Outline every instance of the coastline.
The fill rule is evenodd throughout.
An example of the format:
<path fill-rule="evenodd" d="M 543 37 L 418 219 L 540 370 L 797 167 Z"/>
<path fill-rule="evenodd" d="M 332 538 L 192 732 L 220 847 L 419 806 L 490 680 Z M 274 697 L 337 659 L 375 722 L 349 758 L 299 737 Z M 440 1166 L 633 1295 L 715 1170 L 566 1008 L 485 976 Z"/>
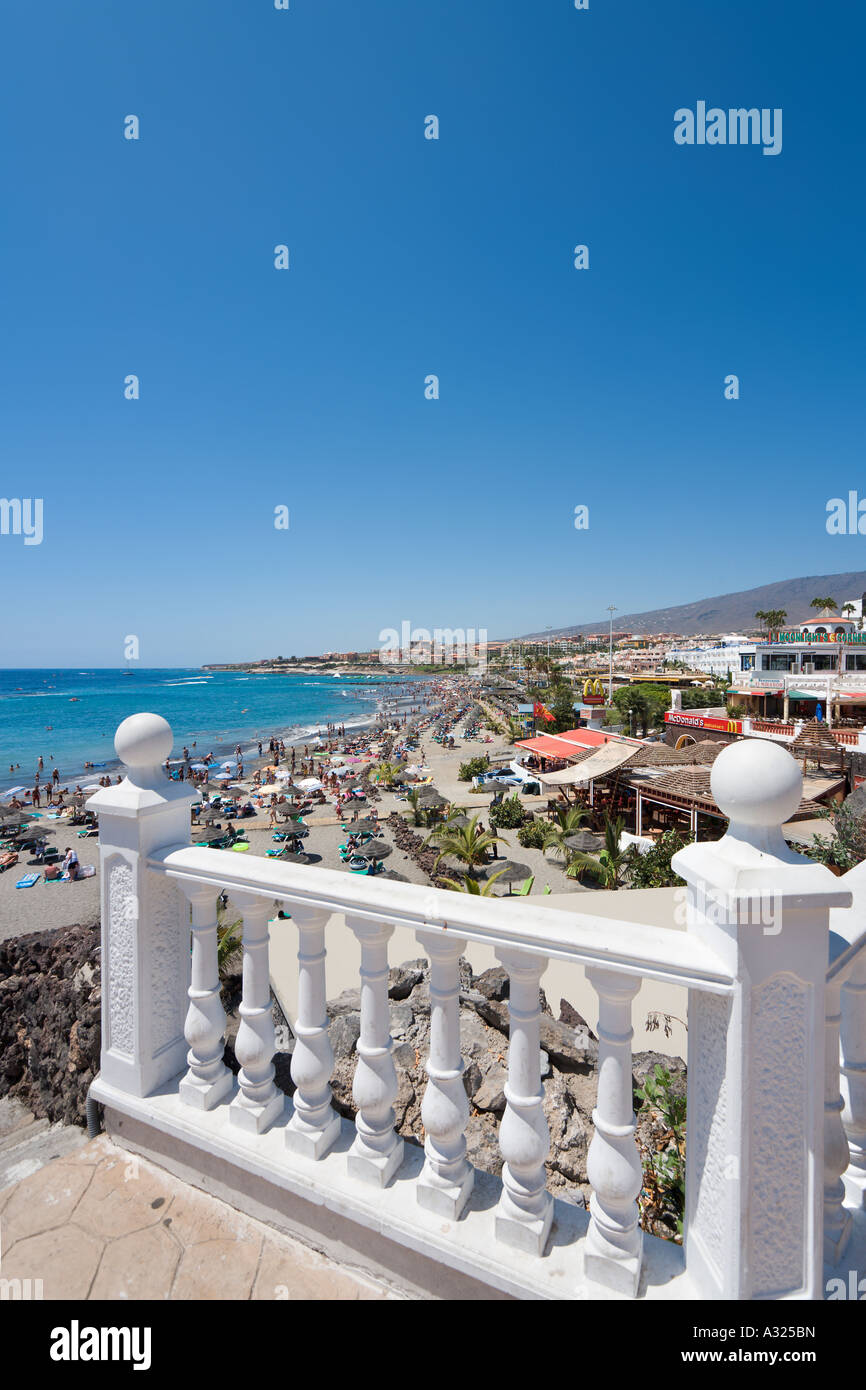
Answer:
<path fill-rule="evenodd" d="M 113 748 L 114 729 L 130 711 L 128 695 L 134 692 L 135 707 L 165 714 L 176 733 L 172 758 L 179 757 L 183 746 L 190 746 L 200 759 L 210 752 L 218 761 L 230 757 L 240 742 L 246 763 L 257 755 L 257 742 L 279 737 L 287 746 L 300 745 L 326 733 L 328 723 L 353 732 L 369 728 L 395 699 L 417 705 L 405 688 L 407 683 L 379 678 L 376 682 L 318 680 L 324 673 L 297 674 L 297 681 L 267 681 L 267 695 L 253 694 L 254 685 L 232 680 L 197 680 L 192 672 L 159 669 L 146 673 L 146 682 L 114 680 L 108 693 L 86 690 L 77 678 L 93 673 L 48 673 L 55 685 L 38 690 L 37 679 L 46 687 L 45 671 L 7 672 L 7 690 L 0 689 L 0 706 L 6 714 L 0 757 L 0 797 L 13 786 L 32 787 L 37 764 L 34 746 L 45 756 L 40 782 L 47 785 L 56 766 L 60 772 L 60 787 L 86 786 L 109 774 L 114 779 L 122 768 Z M 46 732 L 33 735 L 34 720 L 28 730 L 18 700 L 43 708 L 49 690 L 53 705 L 38 717 Z M 114 670 L 103 673 L 108 681 L 123 674 Z M 250 710 L 236 708 L 246 700 Z"/>

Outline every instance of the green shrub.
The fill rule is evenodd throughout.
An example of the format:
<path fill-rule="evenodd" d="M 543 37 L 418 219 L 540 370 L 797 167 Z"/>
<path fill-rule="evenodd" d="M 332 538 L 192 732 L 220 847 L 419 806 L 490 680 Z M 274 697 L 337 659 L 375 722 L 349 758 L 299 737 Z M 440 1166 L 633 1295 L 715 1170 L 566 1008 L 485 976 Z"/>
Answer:
<path fill-rule="evenodd" d="M 662 834 L 645 854 L 640 852 L 637 846 L 632 845 L 627 852 L 627 862 L 629 887 L 635 889 L 642 888 L 680 886 L 685 882 L 671 868 L 671 858 L 690 841 L 674 829 Z"/>
<path fill-rule="evenodd" d="M 474 777 L 479 776 L 488 770 L 489 766 L 489 759 L 484 755 L 478 755 L 459 765 L 458 775 L 458 779 L 462 781 L 471 781 Z"/>
<path fill-rule="evenodd" d="M 523 825 L 526 818 L 527 813 L 515 794 L 490 807 L 489 820 L 491 825 L 496 828 L 515 828 Z"/>
<path fill-rule="evenodd" d="M 516 837 L 521 846 L 542 849 L 547 833 L 547 828 L 541 821 L 531 820 L 521 826 Z"/>

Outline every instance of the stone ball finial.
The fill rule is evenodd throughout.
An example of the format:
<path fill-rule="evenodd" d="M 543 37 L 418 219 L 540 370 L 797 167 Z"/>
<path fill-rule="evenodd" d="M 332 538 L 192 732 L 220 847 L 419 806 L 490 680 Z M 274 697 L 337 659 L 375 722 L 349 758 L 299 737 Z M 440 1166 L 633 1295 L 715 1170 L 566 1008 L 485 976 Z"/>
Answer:
<path fill-rule="evenodd" d="M 160 767 L 170 755 L 173 745 L 173 735 L 171 727 L 163 717 L 153 713 L 137 713 L 128 717 L 118 726 L 114 741 L 116 754 L 128 768 L 150 769 Z"/>
<path fill-rule="evenodd" d="M 711 789 L 720 809 L 733 824 L 754 827 L 779 827 L 788 821 L 798 808 L 803 795 L 803 778 L 799 766 L 786 748 L 766 740 L 749 738 L 727 746 L 716 758 L 711 771 Z"/>

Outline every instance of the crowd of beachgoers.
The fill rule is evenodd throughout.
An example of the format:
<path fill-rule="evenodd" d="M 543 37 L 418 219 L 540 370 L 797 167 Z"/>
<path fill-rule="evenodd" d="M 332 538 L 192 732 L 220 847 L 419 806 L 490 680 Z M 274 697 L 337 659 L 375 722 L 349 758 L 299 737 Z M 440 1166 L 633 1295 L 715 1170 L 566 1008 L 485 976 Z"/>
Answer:
<path fill-rule="evenodd" d="M 278 733 L 259 741 L 245 751 L 237 744 L 232 758 L 221 758 L 211 751 L 199 756 L 195 740 L 183 746 L 180 755 L 165 762 L 166 776 L 174 781 L 188 783 L 196 798 L 192 807 L 192 829 L 198 843 L 220 843 L 207 837 L 209 823 L 217 822 L 227 844 L 238 842 L 237 822 L 257 820 L 272 833 L 287 823 L 292 834 L 281 833 L 281 857 L 300 851 L 301 817 L 318 808 L 329 808 L 333 820 L 377 820 L 375 764 L 387 758 L 408 765 L 414 757 L 411 780 L 429 781 L 429 769 L 424 766 L 420 740 L 428 734 L 446 749 L 453 740 L 452 727 L 471 709 L 476 687 L 460 678 L 419 683 L 391 694 L 365 728 L 327 722 L 302 743 L 288 743 Z M 0 870 L 15 866 L 26 852 L 25 866 L 40 872 L 25 875 L 15 886 L 31 887 L 44 874 L 45 882 L 93 876 L 93 866 L 79 866 L 76 849 L 67 847 L 62 861 L 52 842 L 59 832 L 95 840 L 98 830 L 96 816 L 86 805 L 94 790 L 121 782 L 122 775 L 105 773 L 92 782 L 62 785 L 56 767 L 46 777 L 44 761 L 40 756 L 31 787 L 14 787 L 0 797 Z M 355 848 L 355 838 L 350 834 L 347 847 Z"/>

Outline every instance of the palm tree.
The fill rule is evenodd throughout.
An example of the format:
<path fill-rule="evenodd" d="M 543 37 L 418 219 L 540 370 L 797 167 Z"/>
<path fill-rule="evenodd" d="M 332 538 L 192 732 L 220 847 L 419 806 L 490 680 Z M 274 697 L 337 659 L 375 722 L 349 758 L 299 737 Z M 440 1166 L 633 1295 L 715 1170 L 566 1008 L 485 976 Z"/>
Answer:
<path fill-rule="evenodd" d="M 586 876 L 593 879 L 606 889 L 615 890 L 619 888 L 621 878 L 627 866 L 628 858 L 627 851 L 621 850 L 619 844 L 624 822 L 623 817 L 619 816 L 615 820 L 606 814 L 605 819 L 605 845 L 597 859 L 590 855 L 579 852 L 573 854 L 566 870 L 566 877 L 580 879 Z"/>
<path fill-rule="evenodd" d="M 225 921 L 226 910 L 220 898 L 217 904 L 218 972 L 219 980 L 224 980 L 228 975 L 232 974 L 242 958 L 242 934 L 243 919 L 239 918 L 227 925 Z"/>
<path fill-rule="evenodd" d="M 755 614 L 755 618 L 766 626 L 768 639 L 771 630 L 782 627 L 787 617 L 787 611 L 780 609 L 773 609 L 769 610 L 758 610 Z"/>
<path fill-rule="evenodd" d="M 448 821 L 444 822 L 427 840 L 435 838 L 439 852 L 435 867 L 439 865 L 444 858 L 450 856 L 465 864 L 471 873 L 479 866 L 487 861 L 488 851 L 502 839 L 492 831 L 480 831 L 478 824 L 479 815 L 475 814 L 467 826 L 449 826 Z"/>
<path fill-rule="evenodd" d="M 496 896 L 491 892 L 495 882 L 505 871 L 504 869 L 491 876 L 482 884 L 468 874 L 462 875 L 462 882 L 456 879 L 444 878 L 438 880 L 438 885 L 448 890 L 481 896 Z"/>
<path fill-rule="evenodd" d="M 850 616 L 856 612 L 856 605 L 849 601 L 842 605 L 842 613 Z"/>
<path fill-rule="evenodd" d="M 826 608 L 832 611 L 838 611 L 838 605 L 834 598 L 830 597 L 814 597 L 809 605 L 816 610 L 820 610 Z"/>
<path fill-rule="evenodd" d="M 553 847 L 557 852 L 557 857 L 568 859 L 569 851 L 564 842 L 566 838 L 576 833 L 581 829 L 589 814 L 588 808 L 579 806 L 566 809 L 559 809 L 556 813 L 556 824 L 549 827 L 546 831 L 543 844 L 543 851 Z"/>
<path fill-rule="evenodd" d="M 381 761 L 370 767 L 370 774 L 377 782 L 389 787 L 393 785 L 402 771 L 402 765 L 398 763 L 393 763 L 386 761 Z"/>
<path fill-rule="evenodd" d="M 411 789 L 407 795 L 407 799 L 412 808 L 413 814 L 413 822 L 416 827 L 420 826 L 424 824 L 424 813 L 421 802 L 419 789 Z"/>
<path fill-rule="evenodd" d="M 509 741 L 513 744 L 524 735 L 524 729 L 522 723 L 512 716 L 508 716 L 506 723 L 506 735 Z"/>

